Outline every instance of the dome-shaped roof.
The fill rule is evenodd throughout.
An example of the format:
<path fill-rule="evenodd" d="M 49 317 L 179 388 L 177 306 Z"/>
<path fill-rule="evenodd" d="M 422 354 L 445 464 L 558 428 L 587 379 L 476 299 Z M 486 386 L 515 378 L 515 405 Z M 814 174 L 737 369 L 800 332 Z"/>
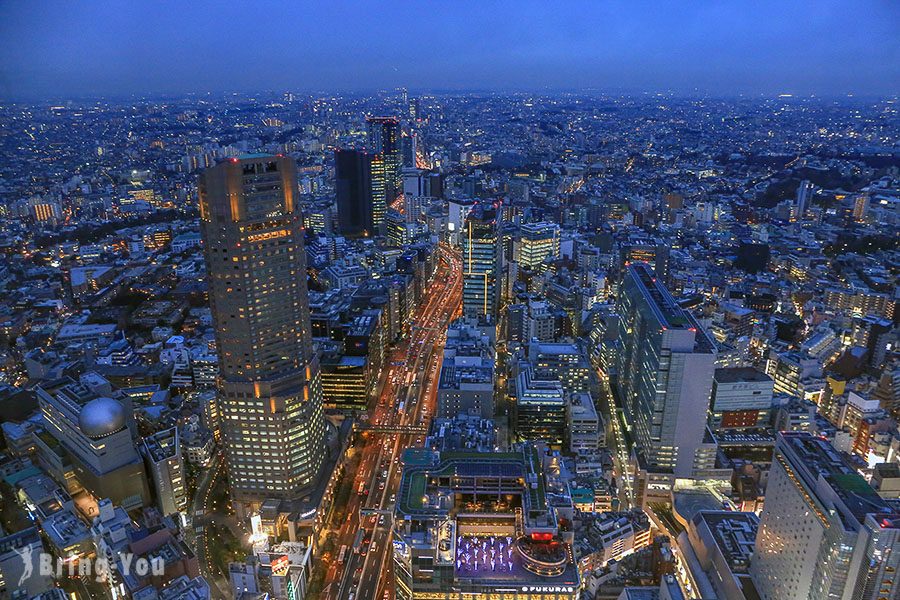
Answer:
<path fill-rule="evenodd" d="M 122 404 L 114 399 L 106 397 L 101 397 L 91 401 L 84 405 L 79 416 L 79 427 L 84 434 L 91 438 L 99 438 L 124 429 L 126 425 L 126 417 L 125 410 Z"/>

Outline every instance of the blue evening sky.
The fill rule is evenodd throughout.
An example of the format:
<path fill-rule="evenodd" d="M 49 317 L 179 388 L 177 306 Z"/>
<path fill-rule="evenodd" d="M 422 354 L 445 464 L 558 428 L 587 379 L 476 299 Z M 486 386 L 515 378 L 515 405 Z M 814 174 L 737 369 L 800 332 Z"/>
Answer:
<path fill-rule="evenodd" d="M 200 91 L 364 91 L 405 86 L 412 90 L 488 89 L 493 90 L 596 89 L 604 91 L 666 91 L 720 94 L 763 93 L 894 95 L 900 90 L 900 0 L 697 0 L 491 1 L 305 1 L 107 0 L 0 0 L 0 98 Z"/>

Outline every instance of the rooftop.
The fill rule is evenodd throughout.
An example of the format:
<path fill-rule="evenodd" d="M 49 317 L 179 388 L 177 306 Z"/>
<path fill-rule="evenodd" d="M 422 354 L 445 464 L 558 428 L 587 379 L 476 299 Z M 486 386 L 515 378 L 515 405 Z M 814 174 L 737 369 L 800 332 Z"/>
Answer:
<path fill-rule="evenodd" d="M 720 383 L 753 382 L 759 382 L 772 381 L 770 377 L 763 372 L 751 367 L 737 367 L 735 368 L 719 368 L 715 370 L 715 382 Z"/>
<path fill-rule="evenodd" d="M 867 514 L 890 512 L 888 505 L 855 469 L 845 460 L 826 439 L 816 437 L 804 432 L 782 432 L 777 445 L 788 458 L 791 467 L 797 470 L 806 486 L 812 490 L 816 490 L 818 480 L 822 479 L 829 484 L 843 504 L 856 520 L 857 524 L 862 523 Z"/>
<path fill-rule="evenodd" d="M 759 523 L 759 519 L 755 513 L 749 512 L 723 511 L 700 511 L 693 518 L 694 525 L 704 521 L 711 533 L 719 549 L 733 572 L 746 572 L 749 566 L 750 559 L 755 549 L 755 541 Z"/>

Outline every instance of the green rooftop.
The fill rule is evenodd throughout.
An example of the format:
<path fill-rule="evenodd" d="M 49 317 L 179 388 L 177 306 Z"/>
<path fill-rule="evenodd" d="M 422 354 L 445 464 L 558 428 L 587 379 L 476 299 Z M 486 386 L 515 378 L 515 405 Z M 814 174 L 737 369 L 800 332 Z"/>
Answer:
<path fill-rule="evenodd" d="M 416 473 L 411 476 L 410 485 L 410 491 L 408 497 L 406 498 L 411 508 L 416 509 L 421 509 L 424 504 L 423 499 L 426 488 L 426 478 L 424 474 L 420 473 Z"/>
<path fill-rule="evenodd" d="M 877 495 L 874 489 L 866 481 L 863 477 L 855 473 L 840 473 L 832 476 L 836 484 L 842 489 L 846 491 L 862 495 Z"/>

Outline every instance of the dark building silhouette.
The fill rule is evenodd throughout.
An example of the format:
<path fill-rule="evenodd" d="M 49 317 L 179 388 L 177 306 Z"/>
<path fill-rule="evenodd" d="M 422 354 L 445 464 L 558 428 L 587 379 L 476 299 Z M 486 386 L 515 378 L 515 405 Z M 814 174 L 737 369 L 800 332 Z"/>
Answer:
<path fill-rule="evenodd" d="M 345 149 L 335 151 L 335 187 L 338 216 L 338 233 L 351 236 L 370 235 L 374 233 L 372 186 L 372 156 L 363 150 Z"/>
<path fill-rule="evenodd" d="M 755 243 L 747 241 L 742 241 L 737 249 L 734 266 L 749 273 L 757 273 L 765 270 L 767 266 L 770 256 L 770 250 L 768 244 Z"/>

